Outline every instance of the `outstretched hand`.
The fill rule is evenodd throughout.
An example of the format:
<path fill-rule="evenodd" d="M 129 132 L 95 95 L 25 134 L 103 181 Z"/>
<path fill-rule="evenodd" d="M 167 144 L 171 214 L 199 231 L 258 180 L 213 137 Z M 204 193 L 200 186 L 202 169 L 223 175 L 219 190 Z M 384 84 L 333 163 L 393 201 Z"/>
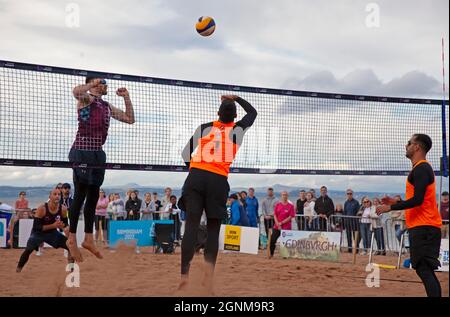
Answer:
<path fill-rule="evenodd" d="M 391 211 L 391 209 L 389 205 L 380 205 L 376 207 L 376 211 L 377 215 L 382 215 L 380 214 L 385 213 Z"/>
<path fill-rule="evenodd" d="M 116 92 L 117 95 L 121 97 L 128 97 L 129 95 L 129 93 L 127 89 L 125 88 L 118 88 Z"/>
<path fill-rule="evenodd" d="M 397 201 L 397 200 L 393 198 L 388 196 L 384 196 L 381 200 L 383 204 L 388 205 L 392 205 L 398 202 Z"/>

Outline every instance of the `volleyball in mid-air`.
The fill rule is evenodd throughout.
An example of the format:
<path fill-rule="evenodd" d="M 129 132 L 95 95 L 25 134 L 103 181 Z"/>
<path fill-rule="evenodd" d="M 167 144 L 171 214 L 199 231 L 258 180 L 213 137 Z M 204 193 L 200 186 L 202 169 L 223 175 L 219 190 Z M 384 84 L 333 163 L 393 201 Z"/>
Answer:
<path fill-rule="evenodd" d="M 197 23 L 196 24 L 196 29 L 199 34 L 203 36 L 209 36 L 214 32 L 216 24 L 213 18 L 205 16 L 203 16 L 199 18 Z"/>

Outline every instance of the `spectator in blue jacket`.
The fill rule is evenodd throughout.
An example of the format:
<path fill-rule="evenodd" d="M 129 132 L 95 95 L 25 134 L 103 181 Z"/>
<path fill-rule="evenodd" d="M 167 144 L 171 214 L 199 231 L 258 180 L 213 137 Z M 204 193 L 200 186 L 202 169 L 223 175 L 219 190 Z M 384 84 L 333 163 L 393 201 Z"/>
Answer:
<path fill-rule="evenodd" d="M 249 222 L 249 226 L 252 227 L 258 227 L 259 219 L 258 213 L 259 209 L 259 204 L 257 199 L 254 195 L 254 188 L 249 188 L 249 190 L 247 198 L 245 199 L 247 207 L 246 210 L 248 216 Z"/>
<path fill-rule="evenodd" d="M 243 206 L 237 194 L 233 194 L 229 196 L 231 203 L 231 216 L 230 225 L 241 226 L 249 226 L 249 221 L 247 215 Z"/>

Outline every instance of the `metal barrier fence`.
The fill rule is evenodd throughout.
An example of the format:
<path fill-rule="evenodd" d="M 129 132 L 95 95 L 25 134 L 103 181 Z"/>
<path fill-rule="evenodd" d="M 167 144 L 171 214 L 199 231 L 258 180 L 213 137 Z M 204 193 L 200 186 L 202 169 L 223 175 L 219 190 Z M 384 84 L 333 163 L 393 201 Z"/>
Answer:
<path fill-rule="evenodd" d="M 400 250 L 400 242 L 403 234 L 405 234 L 404 245 L 407 249 L 410 245 L 404 219 L 391 218 L 386 213 L 377 218 L 364 218 L 360 216 L 349 216 L 337 214 L 326 218 L 319 218 L 319 216 L 314 216 L 296 215 L 294 230 L 340 232 L 342 232 L 340 247 L 352 252 L 354 241 L 356 241 L 356 250 L 365 253 L 371 249 L 372 239 L 372 232 L 374 237 L 374 245 L 373 249 L 376 254 L 385 254 L 388 252 L 398 253 Z M 448 237 L 448 219 L 446 222 L 446 231 Z M 443 225 L 443 232 L 445 230 Z"/>

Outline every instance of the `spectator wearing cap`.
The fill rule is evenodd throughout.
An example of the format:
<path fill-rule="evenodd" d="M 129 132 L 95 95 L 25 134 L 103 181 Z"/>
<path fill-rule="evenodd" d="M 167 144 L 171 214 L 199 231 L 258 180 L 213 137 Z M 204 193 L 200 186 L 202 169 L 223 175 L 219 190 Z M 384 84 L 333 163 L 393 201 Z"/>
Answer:
<path fill-rule="evenodd" d="M 61 187 L 61 195 L 60 204 L 64 206 L 69 210 L 71 205 L 72 205 L 73 199 L 71 195 L 71 185 L 68 183 L 63 183 Z"/>
<path fill-rule="evenodd" d="M 249 221 L 246 213 L 242 205 L 239 200 L 239 198 L 237 194 L 233 194 L 229 196 L 231 204 L 231 214 L 230 225 L 243 226 L 249 226 Z"/>
<path fill-rule="evenodd" d="M 448 239 L 449 233 L 449 193 L 446 191 L 442 193 L 441 198 L 440 212 L 443 223 L 441 231 L 442 231 L 442 238 L 444 239 Z"/>

